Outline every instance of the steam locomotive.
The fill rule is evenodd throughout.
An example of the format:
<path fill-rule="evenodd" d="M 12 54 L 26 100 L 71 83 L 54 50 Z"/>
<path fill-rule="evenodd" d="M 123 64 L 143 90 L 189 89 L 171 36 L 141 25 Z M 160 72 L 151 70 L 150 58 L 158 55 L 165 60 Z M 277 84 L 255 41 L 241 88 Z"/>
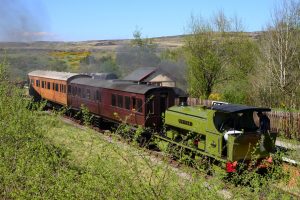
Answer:
<path fill-rule="evenodd" d="M 275 146 L 276 134 L 271 132 L 263 133 L 260 131 L 255 118 L 257 112 L 269 112 L 270 108 L 263 108 L 231 104 L 217 104 L 210 107 L 200 106 L 187 106 L 186 101 L 186 97 L 180 98 L 180 104 L 175 106 L 175 100 L 184 94 L 180 89 L 175 88 L 136 83 L 128 81 L 116 80 L 96 80 L 87 75 L 72 73 L 37 70 L 28 73 L 28 80 L 30 84 L 29 93 L 35 100 L 39 100 L 44 99 L 54 104 L 62 106 L 67 106 L 74 110 L 79 110 L 83 104 L 89 111 L 100 119 L 120 123 L 126 123 L 134 127 L 139 126 L 151 128 L 153 130 L 157 130 L 154 136 L 169 145 L 179 147 L 186 150 L 196 156 L 204 156 L 217 161 L 226 168 L 227 172 L 234 172 L 239 163 L 246 163 L 254 157 L 260 160 L 266 159 L 266 161 L 271 162 L 269 157 Z"/>

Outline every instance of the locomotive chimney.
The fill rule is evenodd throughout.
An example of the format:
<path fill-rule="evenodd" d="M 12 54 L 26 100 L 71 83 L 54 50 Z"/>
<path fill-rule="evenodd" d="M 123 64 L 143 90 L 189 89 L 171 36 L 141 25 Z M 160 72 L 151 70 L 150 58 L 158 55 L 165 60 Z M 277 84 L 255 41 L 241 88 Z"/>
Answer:
<path fill-rule="evenodd" d="M 188 106 L 187 102 L 187 98 L 189 97 L 185 96 L 180 96 L 179 99 L 179 106 Z"/>

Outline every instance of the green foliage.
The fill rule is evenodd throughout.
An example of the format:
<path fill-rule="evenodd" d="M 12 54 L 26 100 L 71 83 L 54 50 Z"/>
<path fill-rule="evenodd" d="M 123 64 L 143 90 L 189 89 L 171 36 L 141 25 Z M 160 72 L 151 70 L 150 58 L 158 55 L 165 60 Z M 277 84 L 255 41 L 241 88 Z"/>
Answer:
<path fill-rule="evenodd" d="M 121 72 L 119 67 L 116 62 L 112 57 L 106 57 L 105 59 L 105 57 L 101 59 L 102 63 L 101 68 L 99 72 L 110 73 L 114 73 L 119 77 L 121 76 Z"/>
<path fill-rule="evenodd" d="M 207 99 L 216 87 L 218 85 L 223 85 L 233 80 L 238 81 L 243 80 L 252 70 L 255 64 L 255 62 L 253 58 L 257 50 L 255 44 L 249 40 L 247 35 L 241 32 L 236 32 L 232 33 L 228 31 L 234 31 L 231 27 L 233 22 L 224 15 L 221 12 L 215 19 L 217 23 L 207 22 L 201 19 L 192 18 L 191 25 L 191 34 L 186 37 L 184 47 L 183 46 L 188 66 L 189 90 L 190 95 L 194 97 L 202 97 Z"/>
<path fill-rule="evenodd" d="M 7 62 L 5 58 L 0 64 L 0 84 L 5 83 L 8 79 L 8 74 L 7 69 L 6 65 L 7 67 Z"/>
<path fill-rule="evenodd" d="M 91 125 L 92 121 L 94 117 L 89 111 L 87 107 L 83 104 L 82 104 L 80 108 L 80 110 L 79 114 L 82 118 L 83 122 L 83 124 L 87 126 L 90 125 Z"/>
<path fill-rule="evenodd" d="M 227 102 L 241 104 L 250 104 L 251 106 L 251 102 L 248 101 L 249 94 L 249 90 L 247 90 L 248 86 L 248 84 L 247 80 L 243 79 L 245 80 L 235 81 L 231 81 L 231 84 L 226 85 L 222 90 L 222 95 L 221 100 Z"/>
<path fill-rule="evenodd" d="M 45 130 L 40 129 L 40 122 L 38 119 L 39 115 L 34 111 L 27 110 L 28 103 L 22 98 L 22 91 L 19 90 L 8 84 L 8 82 L 2 81 L 0 84 L 0 128 L 1 126 L 0 136 L 0 198 L 7 199 L 16 198 L 27 199 L 41 197 L 47 198 L 56 197 L 61 194 L 55 194 L 67 184 L 66 179 L 70 176 L 64 171 L 69 167 L 66 161 L 67 151 L 45 142 L 42 132 Z M 6 68 L 5 64 L 1 63 L 1 69 Z"/>
<path fill-rule="evenodd" d="M 23 50 L 13 48 L 8 50 L 4 53 L 0 51 L 0 60 L 5 60 L 5 62 L 11 66 L 11 67 L 6 70 L 10 74 L 9 79 L 13 81 L 22 81 L 27 80 L 27 73 L 34 70 L 43 69 L 62 71 L 66 71 L 67 67 L 66 62 L 55 59 L 48 54 L 47 51 L 38 51 L 33 49 L 31 50 L 27 50 L 21 49 Z"/>
<path fill-rule="evenodd" d="M 115 73 L 119 78 L 122 74 L 121 70 L 119 66 L 116 62 L 115 58 L 111 55 L 104 55 L 103 57 L 97 58 L 93 56 L 89 56 L 88 59 L 88 61 L 82 62 L 80 63 L 80 67 L 79 71 L 86 73 L 88 72 L 93 73 Z"/>
<path fill-rule="evenodd" d="M 142 38 L 142 34 L 141 30 L 136 29 L 133 33 L 133 35 L 134 39 L 132 40 L 131 41 L 131 45 L 133 46 L 142 48 L 147 49 L 151 51 L 156 50 L 154 49 L 158 46 L 155 44 L 154 44 L 152 39 L 146 38 Z"/>
<path fill-rule="evenodd" d="M 299 108 L 300 104 L 299 100 L 300 94 L 299 86 L 300 72 L 299 67 L 300 45 L 300 34 L 299 30 L 300 18 L 300 12 L 299 14 L 300 5 L 298 1 L 290 0 L 286 1 L 281 1 L 277 8 L 271 14 L 275 16 L 267 27 L 259 42 L 261 55 L 260 59 L 262 63 L 257 70 L 257 76 L 261 79 L 259 83 L 253 84 L 260 92 L 261 96 L 264 96 L 262 103 L 276 107 L 278 107 L 282 104 L 292 108 Z"/>
<path fill-rule="evenodd" d="M 274 196 L 270 199 L 276 198 L 280 198 L 284 197 L 286 198 L 290 195 L 285 194 L 276 187 L 277 186 L 282 184 L 286 184 L 290 178 L 288 172 L 284 170 L 281 164 L 281 154 L 274 154 L 273 157 L 273 163 L 268 168 L 263 171 L 262 170 L 258 170 L 256 165 L 257 161 L 255 158 L 250 162 L 250 166 L 245 170 L 245 166 L 241 165 L 239 169 L 240 171 L 231 174 L 228 180 L 232 183 L 238 188 L 244 188 L 240 191 L 236 190 L 236 196 L 241 196 L 243 195 L 251 197 L 251 196 L 255 197 L 256 196 L 267 197 Z M 251 163 L 253 164 L 251 167 Z"/>

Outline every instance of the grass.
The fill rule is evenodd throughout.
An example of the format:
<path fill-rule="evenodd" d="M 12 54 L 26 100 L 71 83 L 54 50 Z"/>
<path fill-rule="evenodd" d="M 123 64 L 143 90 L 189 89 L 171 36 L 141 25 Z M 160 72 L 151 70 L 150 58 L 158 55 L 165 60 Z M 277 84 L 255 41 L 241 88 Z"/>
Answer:
<path fill-rule="evenodd" d="M 71 162 L 79 166 L 88 170 L 89 174 L 93 174 L 93 181 L 98 182 L 97 187 L 102 184 L 101 188 L 108 188 L 113 192 L 105 193 L 105 197 L 114 198 L 125 198 L 130 197 L 136 199 L 143 197 L 145 199 L 180 199 L 184 198 L 195 199 L 220 198 L 220 194 L 216 192 L 222 187 L 222 182 L 212 179 L 210 185 L 214 186 L 208 189 L 203 182 L 209 182 L 205 178 L 195 174 L 191 174 L 191 178 L 180 175 L 177 171 L 173 170 L 169 164 L 164 162 L 156 162 L 142 149 L 125 144 L 116 136 L 112 134 L 111 143 L 109 140 L 110 136 L 104 136 L 88 128 L 83 130 L 64 123 L 59 120 L 54 116 L 42 116 L 42 121 L 49 122 L 43 126 L 48 130 L 45 134 L 47 141 L 64 148 L 70 153 L 69 158 Z"/>

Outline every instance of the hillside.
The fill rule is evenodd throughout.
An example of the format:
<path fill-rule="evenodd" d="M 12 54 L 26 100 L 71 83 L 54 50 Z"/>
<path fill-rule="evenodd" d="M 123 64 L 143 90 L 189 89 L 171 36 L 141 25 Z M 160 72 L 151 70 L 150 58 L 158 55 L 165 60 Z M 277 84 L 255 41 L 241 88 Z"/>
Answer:
<path fill-rule="evenodd" d="M 0 60 L 7 60 L 12 81 L 25 81 L 27 73 L 33 70 L 43 69 L 59 71 L 82 72 L 105 72 L 109 70 L 119 75 L 128 73 L 129 70 L 123 69 L 116 62 L 116 56 L 119 52 L 123 53 L 128 51 L 131 55 L 130 49 L 123 49 L 130 46 L 130 40 L 126 39 L 122 40 L 97 40 L 73 42 L 50 42 L 46 41 L 26 42 L 0 42 Z M 180 47 L 183 43 L 182 36 L 173 36 L 169 37 L 153 38 L 153 42 L 157 45 L 157 51 L 161 51 L 168 48 L 175 48 Z M 128 55 L 124 57 L 126 63 L 127 56 L 130 59 Z"/>
<path fill-rule="evenodd" d="M 21 50 L 19 49 L 26 50 L 78 50 L 101 51 L 115 51 L 119 47 L 126 44 L 130 43 L 130 39 L 124 39 L 120 40 L 92 40 L 88 41 L 68 42 L 54 42 L 49 41 L 23 42 L 0 42 L 0 49 L 13 50 Z M 173 48 L 180 47 L 183 43 L 183 36 L 168 36 L 164 37 L 153 38 L 154 43 L 158 44 L 158 48 L 163 48 L 161 49 L 169 48 Z"/>
<path fill-rule="evenodd" d="M 137 49 L 131 48 L 129 39 L 112 40 L 96 40 L 72 42 L 39 41 L 31 42 L 0 42 L 0 60 L 4 59 L 8 61 L 10 74 L 13 81 L 25 81 L 27 73 L 33 70 L 43 69 L 59 71 L 82 72 L 113 72 L 121 76 L 125 76 L 126 75 L 138 67 L 150 67 L 163 65 L 167 67 L 175 63 L 161 63 L 159 53 L 167 49 L 174 49 L 182 46 L 184 42 L 184 35 L 179 35 L 177 36 L 170 36 L 151 38 L 153 43 L 156 45 L 156 52 L 140 52 Z M 261 33 L 245 33 L 255 40 Z M 184 72 L 184 63 L 178 62 L 176 67 L 182 66 Z"/>
<path fill-rule="evenodd" d="M 130 39 L 120 39 L 118 40 L 91 40 L 87 41 L 69 42 L 44 41 L 28 42 L 0 42 L 0 50 L 7 49 L 13 49 L 18 50 L 16 49 L 37 50 L 79 50 L 102 51 L 115 51 L 119 47 L 130 43 Z M 175 36 L 164 36 L 160 37 L 152 38 L 154 43 L 158 45 L 158 48 L 162 49 L 171 48 L 175 48 L 179 47 L 183 45 L 183 40 L 185 35 L 179 35 Z M 251 39 L 256 39 L 260 36 L 261 32 L 248 32 L 247 34 Z"/>

